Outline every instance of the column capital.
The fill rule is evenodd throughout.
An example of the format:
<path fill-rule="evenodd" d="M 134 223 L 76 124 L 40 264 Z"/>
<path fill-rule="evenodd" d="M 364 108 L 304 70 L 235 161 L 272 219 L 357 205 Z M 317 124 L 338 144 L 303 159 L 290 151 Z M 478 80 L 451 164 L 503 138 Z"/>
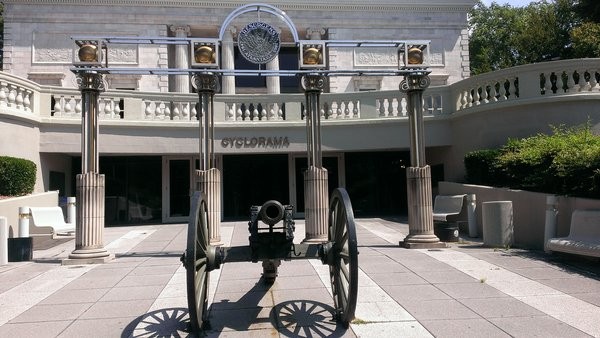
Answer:
<path fill-rule="evenodd" d="M 191 33 L 191 29 L 189 25 L 170 25 L 169 28 L 171 32 L 175 33 L 176 38 L 177 37 L 188 37 Z"/>
<path fill-rule="evenodd" d="M 414 91 L 422 91 L 429 87 L 430 83 L 430 79 L 427 73 L 419 71 L 417 72 L 411 73 L 404 76 L 404 80 L 402 80 L 399 87 L 400 91 L 407 93 Z"/>
<path fill-rule="evenodd" d="M 306 31 L 306 38 L 312 40 L 321 40 L 325 34 L 326 33 L 326 29 L 322 27 L 321 28 L 315 27 L 308 27 Z"/>
<path fill-rule="evenodd" d="M 229 26 L 225 31 L 225 33 L 223 39 L 225 41 L 233 41 L 233 38 L 234 36 L 238 31 L 237 27 L 233 26 Z"/>
<path fill-rule="evenodd" d="M 317 91 L 322 92 L 325 86 L 326 80 L 325 76 L 321 75 L 314 75 L 310 74 L 308 75 L 304 75 L 302 78 L 302 86 L 305 91 Z"/>
<path fill-rule="evenodd" d="M 102 75 L 96 72 L 81 72 L 76 75 L 76 79 L 78 87 L 82 91 L 86 90 L 105 91 L 105 85 L 103 80 Z"/>
<path fill-rule="evenodd" d="M 195 88 L 200 92 L 205 91 L 203 92 L 209 91 L 214 93 L 219 90 L 219 82 L 218 78 L 215 74 L 211 73 L 197 73 L 192 76 L 192 83 Z"/>

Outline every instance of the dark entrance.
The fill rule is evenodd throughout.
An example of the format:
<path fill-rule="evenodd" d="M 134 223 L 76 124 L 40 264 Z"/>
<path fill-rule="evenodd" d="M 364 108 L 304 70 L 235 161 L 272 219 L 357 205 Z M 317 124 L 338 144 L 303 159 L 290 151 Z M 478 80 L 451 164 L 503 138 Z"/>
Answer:
<path fill-rule="evenodd" d="M 266 201 L 274 199 L 284 204 L 289 204 L 288 161 L 288 154 L 274 154 L 260 155 L 255 154 L 251 155 L 223 155 L 223 207 L 224 217 L 231 219 L 247 219 L 250 214 L 250 206 L 255 205 L 261 205 Z"/>
<path fill-rule="evenodd" d="M 351 198 L 355 216 L 378 216 L 407 214 L 406 167 L 410 166 L 410 152 L 395 152 L 345 153 L 346 180 L 347 190 Z"/>

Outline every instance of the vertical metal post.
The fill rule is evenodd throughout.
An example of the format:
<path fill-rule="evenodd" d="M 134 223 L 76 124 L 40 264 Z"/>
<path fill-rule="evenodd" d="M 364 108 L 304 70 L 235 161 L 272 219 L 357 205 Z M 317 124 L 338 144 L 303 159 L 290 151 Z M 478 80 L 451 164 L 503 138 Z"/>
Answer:
<path fill-rule="evenodd" d="M 98 139 L 99 125 L 98 121 L 99 105 L 98 99 L 101 91 L 105 89 L 102 75 L 92 70 L 77 73 L 77 80 L 82 96 L 82 147 L 81 151 L 82 161 L 82 173 L 76 176 L 76 197 L 79 202 L 76 206 L 76 217 L 75 250 L 70 254 L 68 259 L 63 260 L 61 264 L 103 263 L 115 257 L 104 248 L 103 241 L 104 218 L 105 208 L 105 177 L 99 173 L 99 162 Z"/>
<path fill-rule="evenodd" d="M 219 81 L 214 73 L 195 73 L 192 78 L 194 87 L 196 88 L 199 96 L 199 132 L 200 140 L 199 144 L 200 170 L 207 170 L 213 168 L 215 164 L 214 149 L 214 95 L 219 87 Z"/>
<path fill-rule="evenodd" d="M 214 144 L 214 93 L 219 90 L 219 82 L 218 78 L 214 73 L 206 72 L 193 74 L 192 79 L 193 86 L 197 89 L 199 97 L 199 104 L 200 108 L 199 117 L 199 153 L 200 161 L 199 170 L 195 171 L 196 179 L 196 189 L 203 192 L 207 198 L 208 220 L 210 241 L 211 245 L 222 245 L 220 237 L 221 205 L 221 173 L 216 167 Z"/>
<path fill-rule="evenodd" d="M 304 75 L 302 79 L 302 84 L 305 91 L 306 103 L 306 117 L 308 168 L 304 175 L 306 234 L 304 241 L 319 242 L 327 240 L 328 226 L 329 190 L 328 189 L 328 174 L 326 169 L 322 167 L 322 160 L 320 112 L 320 96 L 325 85 L 325 76 L 317 74 Z"/>
<path fill-rule="evenodd" d="M 399 245 L 409 248 L 434 248 L 445 247 L 445 243 L 440 242 L 433 229 L 433 215 L 431 181 L 431 171 L 425 160 L 424 132 L 422 96 L 425 89 L 429 86 L 430 82 L 427 70 L 415 70 L 406 75 L 400 86 L 400 90 L 407 94 L 407 108 L 409 117 L 410 137 L 411 167 L 407 168 L 408 213 L 409 223 L 409 233 Z"/>

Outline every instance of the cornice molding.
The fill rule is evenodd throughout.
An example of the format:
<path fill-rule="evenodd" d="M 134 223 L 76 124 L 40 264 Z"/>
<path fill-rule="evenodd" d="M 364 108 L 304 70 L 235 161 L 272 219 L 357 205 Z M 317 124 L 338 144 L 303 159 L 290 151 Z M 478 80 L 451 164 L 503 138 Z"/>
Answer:
<path fill-rule="evenodd" d="M 264 2 L 285 10 L 352 11 L 365 11 L 374 12 L 385 11 L 446 12 L 467 11 L 475 5 L 476 0 L 437 0 L 431 1 L 409 0 L 380 0 L 376 2 L 367 3 L 363 0 L 348 0 L 336 2 L 330 1 L 325 3 L 321 0 L 308 0 L 291 2 L 290 1 L 266 1 Z M 43 0 L 4 0 L 4 5 L 56 5 L 113 6 L 144 7 L 170 7 L 193 8 L 214 8 L 233 9 L 247 4 L 247 1 L 218 1 L 162 0 Z"/>

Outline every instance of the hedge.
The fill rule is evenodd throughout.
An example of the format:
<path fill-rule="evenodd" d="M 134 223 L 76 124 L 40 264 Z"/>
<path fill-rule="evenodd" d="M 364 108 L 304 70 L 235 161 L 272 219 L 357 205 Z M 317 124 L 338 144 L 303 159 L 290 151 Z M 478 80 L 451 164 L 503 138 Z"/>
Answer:
<path fill-rule="evenodd" d="M 468 183 L 527 190 L 560 195 L 568 195 L 595 198 L 600 198 L 600 136 L 592 134 L 590 123 L 583 126 L 569 128 L 561 127 L 553 127 L 553 133 L 549 135 L 539 134 L 528 138 L 518 139 L 511 139 L 501 148 L 480 150 L 468 153 L 464 159 L 466 174 L 466 179 Z"/>
<path fill-rule="evenodd" d="M 29 160 L 5 156 L 0 156 L 0 195 L 7 196 L 20 196 L 32 193 L 33 191 L 36 179 L 36 164 Z"/>

